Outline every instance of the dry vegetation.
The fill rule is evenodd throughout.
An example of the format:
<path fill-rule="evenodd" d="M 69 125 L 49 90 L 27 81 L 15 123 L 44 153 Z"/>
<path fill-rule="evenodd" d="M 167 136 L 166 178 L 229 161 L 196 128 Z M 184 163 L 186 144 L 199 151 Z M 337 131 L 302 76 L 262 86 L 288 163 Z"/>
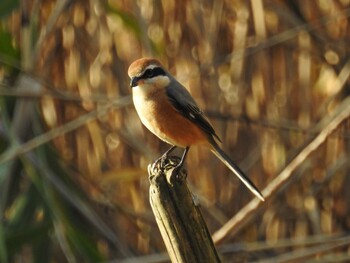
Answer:
<path fill-rule="evenodd" d="M 350 2 L 346 0 L 290 1 L 266 0 L 241 1 L 225 0 L 203 1 L 123 1 L 43 0 L 18 2 L 5 0 L 1 12 L 0 34 L 1 84 L 0 185 L 1 197 L 0 262 L 115 262 L 134 257 L 142 257 L 131 262 L 161 262 L 164 258 L 164 247 L 148 202 L 147 165 L 168 147 L 142 127 L 131 104 L 127 68 L 132 61 L 143 56 L 156 56 L 190 91 L 209 116 L 223 142 L 224 147 L 268 198 L 265 203 L 258 203 L 239 181 L 230 177 L 227 169 L 205 149 L 192 147 L 187 160 L 188 179 L 195 194 L 199 197 L 204 215 L 225 262 L 333 262 L 350 261 L 349 121 L 350 27 Z"/>

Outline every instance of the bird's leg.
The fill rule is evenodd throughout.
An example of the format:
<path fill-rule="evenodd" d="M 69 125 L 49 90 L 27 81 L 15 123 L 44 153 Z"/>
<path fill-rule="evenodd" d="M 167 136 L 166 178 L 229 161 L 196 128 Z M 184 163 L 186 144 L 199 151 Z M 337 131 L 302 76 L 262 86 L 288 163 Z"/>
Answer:
<path fill-rule="evenodd" d="M 184 162 L 186 158 L 188 152 L 190 148 L 188 145 L 185 149 L 180 161 L 173 170 L 172 172 L 172 176 L 176 174 L 177 174 L 184 164 Z"/>
<path fill-rule="evenodd" d="M 173 146 L 167 150 L 161 157 L 161 158 L 165 158 L 164 159 L 168 157 L 168 156 L 176 147 L 177 146 Z"/>
<path fill-rule="evenodd" d="M 155 163 L 159 163 L 160 161 L 160 165 L 163 166 L 164 162 L 168 156 L 176 147 L 177 146 L 173 146 L 167 150 L 164 154 L 155 161 Z"/>

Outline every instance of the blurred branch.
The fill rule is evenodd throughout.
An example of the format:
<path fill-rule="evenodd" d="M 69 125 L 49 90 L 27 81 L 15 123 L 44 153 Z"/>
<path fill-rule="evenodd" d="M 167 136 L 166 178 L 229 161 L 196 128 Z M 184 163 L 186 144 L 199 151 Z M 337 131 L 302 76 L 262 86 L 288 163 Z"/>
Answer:
<path fill-rule="evenodd" d="M 68 245 L 68 241 L 65 235 L 64 230 L 64 225 L 60 222 L 55 222 L 57 221 L 56 219 L 53 223 L 55 234 L 58 242 L 66 258 L 69 263 L 76 263 L 76 260 L 70 246 Z"/>
<path fill-rule="evenodd" d="M 350 56 L 347 57 L 346 58 L 346 62 L 345 64 L 341 69 L 338 75 L 337 80 L 334 85 L 334 89 L 339 91 L 337 93 L 331 96 L 323 103 L 324 107 L 320 108 L 318 116 L 319 115 L 320 116 L 324 115 L 327 111 L 329 106 L 336 100 L 340 100 L 344 98 L 343 94 L 346 96 L 350 94 L 344 93 L 345 90 L 349 88 L 347 85 L 347 81 L 349 77 L 350 73 Z"/>
<path fill-rule="evenodd" d="M 261 119 L 263 118 L 255 119 L 250 118 L 246 115 L 235 116 L 228 114 L 224 114 L 220 112 L 216 111 L 205 111 L 206 115 L 210 118 L 219 120 L 225 122 L 229 121 L 234 122 L 246 123 L 248 125 L 254 125 L 268 128 L 269 129 L 275 129 L 280 131 L 295 132 L 302 133 L 308 135 L 316 135 L 320 132 L 320 128 L 313 127 L 312 129 L 303 127 L 293 121 L 280 119 L 278 121 L 267 119 Z M 343 138 L 350 139 L 350 133 L 341 132 L 343 133 L 336 133 L 336 136 Z"/>
<path fill-rule="evenodd" d="M 317 246 L 317 248 L 331 244 L 338 246 L 344 245 L 341 243 L 348 244 L 350 239 L 348 236 L 336 235 L 318 235 L 316 236 L 311 236 L 303 238 L 287 239 L 279 239 L 272 243 L 265 242 L 256 242 L 234 243 L 225 244 L 218 247 L 218 250 L 222 255 L 234 253 L 240 253 L 244 252 L 251 253 L 255 255 L 259 252 L 267 250 L 281 249 L 302 246 Z M 168 262 L 169 256 L 165 253 L 158 253 L 144 256 L 136 257 L 125 259 L 119 262 L 126 263 L 151 263 Z M 113 263 L 118 261 L 108 261 L 108 263 Z M 281 262 L 279 261 L 273 261 L 276 262 Z"/>
<path fill-rule="evenodd" d="M 300 31 L 305 31 L 309 32 L 314 30 L 321 25 L 325 25 L 332 22 L 339 18 L 339 13 L 331 16 L 325 16 L 319 19 L 296 26 L 290 29 L 278 34 L 274 35 L 266 40 L 256 44 L 256 45 L 242 49 L 233 51 L 233 52 L 225 57 L 224 61 L 220 61 L 220 63 L 233 61 L 231 60 L 236 59 L 241 59 L 244 57 L 250 56 L 260 51 L 274 46 L 284 42 L 297 36 Z M 343 10 L 341 14 L 345 17 L 350 17 L 350 8 L 348 8 Z"/>
<path fill-rule="evenodd" d="M 33 16 L 31 16 L 29 11 L 30 7 L 29 6 L 29 2 L 25 0 L 21 0 L 21 46 L 20 44 L 21 50 L 21 66 L 24 71 L 28 71 L 32 69 L 33 62 L 32 59 L 32 36 L 33 36 L 30 25 L 31 21 L 30 18 Z"/>
<path fill-rule="evenodd" d="M 322 182 L 322 184 L 317 184 L 310 189 L 311 194 L 314 195 L 315 195 L 322 190 L 324 182 L 325 184 L 330 183 L 331 179 L 338 174 L 341 170 L 350 166 L 350 164 L 348 160 L 348 156 L 345 154 L 341 154 L 337 159 L 335 163 L 329 167 L 327 167 L 326 175 L 325 176 Z"/>
<path fill-rule="evenodd" d="M 322 245 L 332 243 L 340 242 L 344 241 L 344 238 L 348 238 L 348 236 L 337 234 L 325 235 L 317 235 L 309 236 L 302 238 L 280 239 L 270 243 L 265 241 L 261 242 L 256 242 L 234 243 L 224 244 L 218 247 L 221 253 L 230 253 L 249 252 L 253 252 L 258 253 L 256 252 L 267 250 L 284 249 L 293 247 L 304 246 L 311 246 Z"/>
<path fill-rule="evenodd" d="M 205 111 L 206 115 L 210 118 L 219 120 L 224 122 L 231 121 L 236 121 L 241 123 L 245 123 L 248 125 L 254 125 L 261 126 L 273 129 L 290 131 L 301 132 L 307 134 L 317 134 L 317 131 L 312 131 L 308 128 L 306 128 L 302 127 L 295 122 L 287 120 L 282 120 L 280 119 L 277 121 L 266 119 L 258 118 L 260 119 L 254 119 L 250 118 L 246 115 L 242 114 L 238 116 L 234 116 L 230 114 L 227 114 L 216 111 L 210 111 L 212 110 L 208 111 Z"/>
<path fill-rule="evenodd" d="M 6 108 L 1 110 L 2 119 L 6 119 L 6 121 L 3 120 L 2 125 L 5 130 L 6 128 L 6 133 L 10 142 L 14 145 L 18 145 L 22 141 L 26 139 L 29 135 L 29 133 L 32 123 L 34 108 L 33 102 L 29 100 L 18 100 L 15 105 L 13 115 L 11 121 L 9 116 L 7 115 Z M 10 187 L 14 179 L 15 178 L 13 174 L 16 169 L 17 161 L 11 161 L 5 165 L 1 166 L 0 187 L 0 221 L 3 221 L 5 217 L 6 207 L 10 198 Z M 21 74 L 18 78 L 16 85 L 16 89 L 20 90 L 27 87 L 35 92 L 38 88 L 37 83 L 33 81 L 25 75 Z M 6 262 L 7 260 L 6 250 L 4 249 L 3 236 L 0 236 L 0 251 L 3 251 L 0 256 L 0 261 Z M 0 226 L 0 232 L 2 227 Z"/>
<path fill-rule="evenodd" d="M 347 236 L 334 240 L 318 246 L 303 249 L 299 249 L 279 255 L 275 257 L 271 257 L 267 259 L 255 261 L 261 263 L 278 262 L 282 263 L 283 262 L 305 262 L 306 259 L 310 257 L 320 253 L 324 253 L 327 251 L 344 246 L 349 245 L 350 243 L 350 236 Z"/>
<path fill-rule="evenodd" d="M 42 172 L 42 173 L 62 195 L 65 199 L 86 217 L 106 238 L 118 247 L 123 254 L 127 256 L 128 252 L 124 249 L 124 245 L 120 243 L 118 238 L 113 231 L 111 231 L 110 227 L 103 222 L 100 218 L 79 195 L 75 192 L 70 190 L 60 177 L 58 178 L 48 165 L 41 159 L 35 154 L 31 153 L 27 153 L 25 156 L 27 160 L 29 160 L 34 167 Z"/>
<path fill-rule="evenodd" d="M 107 263 L 160 263 L 169 262 L 170 259 L 168 253 L 167 253 L 163 252 L 165 253 L 160 253 L 147 255 L 138 257 L 133 257 L 119 261 L 115 260 L 106 262 Z"/>
<path fill-rule="evenodd" d="M 65 8 L 65 7 L 73 1 L 70 0 L 63 0 L 59 1 L 56 1 L 55 6 L 47 22 L 42 29 L 38 40 L 34 48 L 33 57 L 35 61 L 38 57 L 38 53 L 39 53 L 43 43 L 47 36 L 52 30 L 59 16 Z"/>
<path fill-rule="evenodd" d="M 116 99 L 115 97 L 112 97 L 101 94 L 101 95 L 96 94 L 89 96 L 82 96 L 72 92 L 63 90 L 61 87 L 57 87 L 45 89 L 43 86 L 48 84 L 42 82 L 42 80 L 26 74 L 27 77 L 32 79 L 41 85 L 35 91 L 26 86 L 21 89 L 15 89 L 6 85 L 7 84 L 0 83 L 0 96 L 8 96 L 30 98 L 36 98 L 41 99 L 44 97 L 50 97 L 56 99 L 67 101 L 73 101 L 80 102 L 88 100 L 94 102 L 103 102 L 113 104 Z M 125 96 L 125 98 L 129 97 L 129 105 L 131 102 L 131 96 Z"/>
<path fill-rule="evenodd" d="M 350 114 L 350 97 L 348 97 L 335 109 L 331 115 L 326 117 L 319 122 L 315 127 L 323 127 L 319 134 L 314 138 L 310 140 L 310 141 L 280 173 L 262 192 L 262 193 L 267 201 L 273 197 L 282 190 L 285 185 L 292 179 L 292 174 L 311 154 L 314 151 L 322 145 L 329 136 L 329 135 L 333 133 L 343 121 L 349 118 Z M 258 213 L 265 203 L 261 203 L 256 197 L 244 207 L 221 228 L 214 233 L 213 238 L 214 242 L 219 243 L 223 241 L 229 236 L 236 233 L 253 217 Z"/>
<path fill-rule="evenodd" d="M 317 258 L 313 259 L 308 259 L 308 263 L 321 263 L 338 262 L 336 263 L 343 262 L 350 262 L 350 256 L 348 252 L 341 253 L 336 250 L 334 253 L 330 253 L 326 255 L 317 255 Z"/>
<path fill-rule="evenodd" d="M 143 45 L 146 51 L 149 55 L 154 55 L 154 51 L 152 48 L 152 44 L 150 38 L 148 37 L 147 30 L 147 23 L 142 15 L 138 6 L 137 1 L 133 0 L 132 3 L 135 14 L 140 30 L 138 37 L 140 38 Z"/>
<path fill-rule="evenodd" d="M 4 152 L 0 157 L 0 165 L 20 155 L 28 152 L 50 141 L 59 136 L 72 131 L 86 124 L 86 122 L 90 121 L 98 117 L 107 113 L 111 109 L 112 105 L 114 109 L 116 107 L 118 108 L 123 107 L 129 104 L 130 98 L 128 97 L 124 97 L 112 103 L 107 104 L 100 108 L 83 115 L 78 118 L 59 127 L 54 128 L 49 131 L 34 138 L 24 143 L 17 145 L 13 146 Z"/>

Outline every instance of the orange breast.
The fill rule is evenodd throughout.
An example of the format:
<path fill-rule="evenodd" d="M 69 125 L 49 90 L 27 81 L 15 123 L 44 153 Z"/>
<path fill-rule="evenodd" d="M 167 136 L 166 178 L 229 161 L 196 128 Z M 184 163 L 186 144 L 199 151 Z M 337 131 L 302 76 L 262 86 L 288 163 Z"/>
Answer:
<path fill-rule="evenodd" d="M 185 147 L 197 144 L 201 144 L 207 142 L 207 136 L 197 125 L 186 118 L 174 108 L 163 90 L 158 90 L 142 102 L 143 106 L 136 107 L 142 122 L 148 129 L 161 139 L 170 144 L 181 147 Z"/>

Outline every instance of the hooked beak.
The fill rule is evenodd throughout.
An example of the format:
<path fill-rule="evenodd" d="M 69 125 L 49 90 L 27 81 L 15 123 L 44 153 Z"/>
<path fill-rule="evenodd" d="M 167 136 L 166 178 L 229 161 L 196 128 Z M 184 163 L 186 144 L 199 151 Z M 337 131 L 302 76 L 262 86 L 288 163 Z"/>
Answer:
<path fill-rule="evenodd" d="M 141 78 L 137 77 L 133 77 L 130 82 L 130 88 L 132 88 L 136 86 L 137 86 L 138 80 Z"/>

